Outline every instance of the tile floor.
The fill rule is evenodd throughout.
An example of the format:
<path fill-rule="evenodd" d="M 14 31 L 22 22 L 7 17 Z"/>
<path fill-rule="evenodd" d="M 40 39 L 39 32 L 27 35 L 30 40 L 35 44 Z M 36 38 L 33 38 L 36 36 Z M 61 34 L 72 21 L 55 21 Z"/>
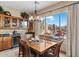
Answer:
<path fill-rule="evenodd" d="M 18 47 L 16 48 L 10 49 L 3 51 L 0 52 L 0 57 L 18 57 L 18 52 L 19 48 Z M 60 57 L 66 57 L 66 55 L 62 53 L 60 53 Z"/>

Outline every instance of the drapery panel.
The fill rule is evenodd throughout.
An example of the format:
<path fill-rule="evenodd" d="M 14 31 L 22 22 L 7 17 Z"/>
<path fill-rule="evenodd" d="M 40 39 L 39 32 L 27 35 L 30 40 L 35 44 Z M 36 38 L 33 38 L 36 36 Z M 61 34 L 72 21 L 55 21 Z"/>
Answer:
<path fill-rule="evenodd" d="M 68 47 L 67 45 L 68 49 L 67 50 L 69 51 L 67 55 L 69 54 L 69 56 L 75 57 L 79 57 L 79 2 L 78 4 L 74 4 L 70 6 L 68 6 L 68 41 L 67 39 L 68 43 Z"/>

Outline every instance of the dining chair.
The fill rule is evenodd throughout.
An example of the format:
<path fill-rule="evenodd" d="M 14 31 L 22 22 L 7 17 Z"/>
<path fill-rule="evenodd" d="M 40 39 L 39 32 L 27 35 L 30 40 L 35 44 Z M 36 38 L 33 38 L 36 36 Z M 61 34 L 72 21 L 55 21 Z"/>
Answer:
<path fill-rule="evenodd" d="M 20 37 L 22 38 L 18 38 L 19 46 L 19 52 L 18 56 L 20 57 L 24 57 L 29 56 L 27 57 L 31 56 L 30 48 L 29 45 L 30 45 L 28 40 L 24 34 L 23 36 Z"/>
<path fill-rule="evenodd" d="M 35 37 L 35 32 L 26 32 L 25 34 L 27 38 L 33 37 L 34 39 Z"/>
<path fill-rule="evenodd" d="M 49 40 L 49 37 L 45 35 L 39 35 L 39 37 L 40 39 Z"/>
<path fill-rule="evenodd" d="M 21 44 L 20 49 L 22 57 L 31 57 L 31 53 L 30 48 L 26 41 L 20 40 L 20 46 Z"/>
<path fill-rule="evenodd" d="M 23 56 L 23 54 L 22 50 L 23 50 L 20 39 L 21 39 L 21 36 L 17 36 L 17 43 L 19 47 L 19 50 L 18 57 Z"/>
<path fill-rule="evenodd" d="M 44 39 L 44 35 L 40 35 L 38 36 L 40 39 Z"/>
<path fill-rule="evenodd" d="M 19 42 L 19 50 L 18 57 L 21 57 L 19 56 L 23 57 L 23 44 L 22 46 L 20 39 Z"/>
<path fill-rule="evenodd" d="M 45 40 L 50 41 L 51 41 L 49 37 L 50 36 L 45 35 Z"/>
<path fill-rule="evenodd" d="M 61 44 L 64 42 L 62 41 L 60 42 L 59 42 L 52 47 L 50 47 L 52 48 L 48 50 L 44 55 L 44 57 L 59 57 L 60 50 Z"/>

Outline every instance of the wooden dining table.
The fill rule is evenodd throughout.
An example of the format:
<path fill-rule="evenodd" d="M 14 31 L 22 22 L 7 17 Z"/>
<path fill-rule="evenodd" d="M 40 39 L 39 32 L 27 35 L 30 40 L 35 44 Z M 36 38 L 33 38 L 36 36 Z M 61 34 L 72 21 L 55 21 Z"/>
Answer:
<path fill-rule="evenodd" d="M 44 53 L 54 45 L 58 43 L 56 42 L 54 42 L 41 39 L 38 41 L 42 41 L 40 42 L 34 42 L 34 40 L 29 39 L 27 40 L 24 35 L 21 39 L 23 41 L 28 41 L 29 45 L 29 47 L 33 49 L 34 52 L 37 53 L 37 56 L 42 55 Z"/>

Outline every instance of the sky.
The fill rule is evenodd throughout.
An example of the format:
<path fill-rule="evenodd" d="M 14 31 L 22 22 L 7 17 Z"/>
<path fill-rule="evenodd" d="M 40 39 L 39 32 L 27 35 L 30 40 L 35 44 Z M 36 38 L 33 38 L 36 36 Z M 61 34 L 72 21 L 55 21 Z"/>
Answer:
<path fill-rule="evenodd" d="M 67 25 L 67 14 L 68 13 L 65 12 L 61 13 L 49 16 L 46 17 L 46 23 L 51 24 L 52 25 L 53 24 L 57 24 L 55 25 L 59 26 L 59 18 L 61 21 L 61 26 L 63 26 Z"/>

